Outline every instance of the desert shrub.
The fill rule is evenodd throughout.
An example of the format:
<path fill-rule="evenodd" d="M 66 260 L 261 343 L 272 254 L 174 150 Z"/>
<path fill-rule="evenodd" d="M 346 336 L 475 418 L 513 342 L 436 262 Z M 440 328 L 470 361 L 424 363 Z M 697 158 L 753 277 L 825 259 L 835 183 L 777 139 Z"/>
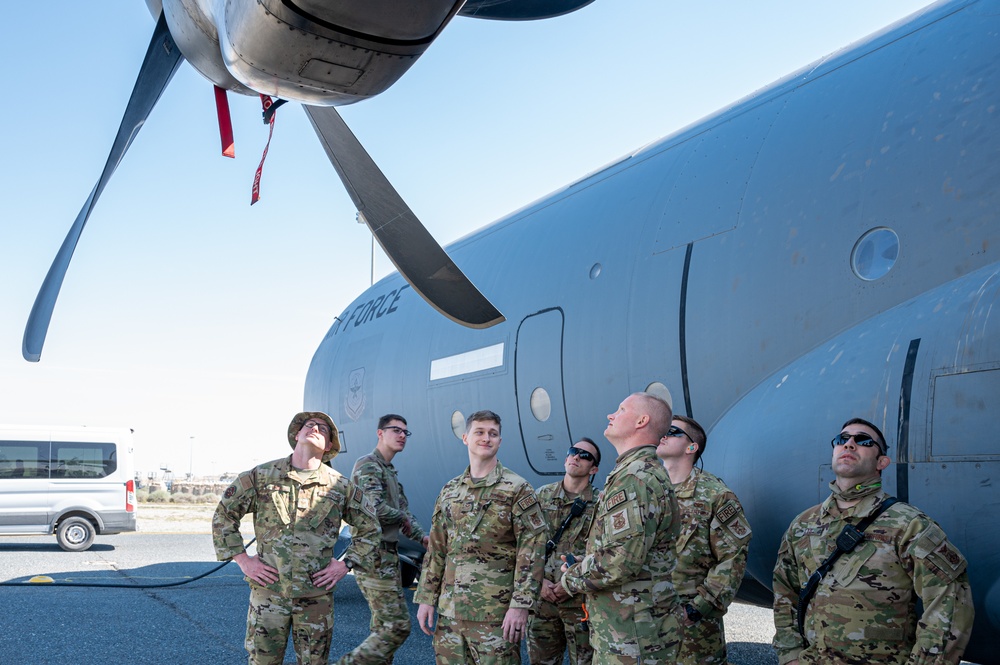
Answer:
<path fill-rule="evenodd" d="M 148 488 L 141 488 L 136 490 L 135 494 L 137 502 L 142 503 L 148 501 L 149 493 Z"/>
<path fill-rule="evenodd" d="M 170 502 L 178 504 L 192 504 L 197 502 L 197 497 L 189 493 L 174 493 L 170 498 Z"/>
<path fill-rule="evenodd" d="M 149 503 L 166 503 L 170 501 L 170 494 L 165 490 L 158 490 L 148 494 L 146 501 Z"/>
<path fill-rule="evenodd" d="M 207 493 L 201 495 L 197 497 L 198 503 L 209 504 L 217 504 L 220 500 L 220 495 L 212 493 Z"/>

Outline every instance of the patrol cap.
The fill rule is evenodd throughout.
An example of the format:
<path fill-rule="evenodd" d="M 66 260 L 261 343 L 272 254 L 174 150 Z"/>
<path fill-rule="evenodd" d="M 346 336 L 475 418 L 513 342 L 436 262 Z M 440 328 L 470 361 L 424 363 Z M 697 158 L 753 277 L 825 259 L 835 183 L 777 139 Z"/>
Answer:
<path fill-rule="evenodd" d="M 323 420 L 330 428 L 330 433 L 329 438 L 332 443 L 330 450 L 326 451 L 322 459 L 323 462 L 327 462 L 339 453 L 341 449 L 338 429 L 330 417 L 326 414 L 322 412 L 301 412 L 294 416 L 289 425 L 288 430 L 288 441 L 293 450 L 297 444 L 296 437 L 299 432 L 307 420 L 312 419 Z"/>

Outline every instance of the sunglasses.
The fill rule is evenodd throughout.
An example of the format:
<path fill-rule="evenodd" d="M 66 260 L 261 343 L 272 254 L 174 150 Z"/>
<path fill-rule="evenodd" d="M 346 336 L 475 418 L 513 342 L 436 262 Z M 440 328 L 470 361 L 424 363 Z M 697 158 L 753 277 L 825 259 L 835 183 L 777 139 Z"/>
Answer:
<path fill-rule="evenodd" d="M 842 446 L 852 439 L 857 446 L 866 447 L 876 446 L 881 453 L 882 448 L 874 438 L 866 434 L 860 433 L 853 434 L 842 432 L 833 438 L 831 442 L 832 447 Z"/>
<path fill-rule="evenodd" d="M 574 455 L 578 456 L 581 460 L 595 462 L 597 457 L 593 454 L 588 451 L 575 447 L 570 447 L 567 452 L 567 457 L 574 456 Z"/>
<path fill-rule="evenodd" d="M 669 437 L 678 438 L 683 436 L 686 437 L 693 443 L 693 440 L 688 433 L 676 426 L 671 426 L 666 434 L 660 438 L 665 438 Z"/>

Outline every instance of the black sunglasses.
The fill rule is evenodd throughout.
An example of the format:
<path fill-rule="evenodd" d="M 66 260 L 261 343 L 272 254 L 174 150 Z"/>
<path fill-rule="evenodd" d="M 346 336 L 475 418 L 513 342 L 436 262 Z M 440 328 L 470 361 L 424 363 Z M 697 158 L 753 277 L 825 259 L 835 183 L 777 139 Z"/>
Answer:
<path fill-rule="evenodd" d="M 853 438 L 856 445 L 863 447 L 869 447 L 876 446 L 882 453 L 882 448 L 874 438 L 866 434 L 860 433 L 853 434 L 842 432 L 833 438 L 831 442 L 832 447 L 844 445 Z"/>
<path fill-rule="evenodd" d="M 678 438 L 682 436 L 687 437 L 693 444 L 694 442 L 691 436 L 686 432 L 680 428 L 676 426 L 671 426 L 666 434 L 660 438 L 664 438 L 671 437 Z"/>
<path fill-rule="evenodd" d="M 581 459 L 585 461 L 589 461 L 593 462 L 597 461 L 595 455 L 585 450 L 575 447 L 570 447 L 567 452 L 567 457 L 576 455 Z"/>

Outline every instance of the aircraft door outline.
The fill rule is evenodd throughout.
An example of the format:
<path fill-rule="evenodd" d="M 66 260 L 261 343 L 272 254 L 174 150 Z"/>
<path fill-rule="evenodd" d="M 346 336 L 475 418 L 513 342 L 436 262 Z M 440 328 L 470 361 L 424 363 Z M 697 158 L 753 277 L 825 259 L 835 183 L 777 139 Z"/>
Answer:
<path fill-rule="evenodd" d="M 514 360 L 515 394 L 521 440 L 529 466 L 537 473 L 543 475 L 562 475 L 565 471 L 563 464 L 565 451 L 573 440 L 569 428 L 565 400 L 563 362 L 564 311 L 559 307 L 551 307 L 526 316 L 519 324 L 515 341 Z"/>

